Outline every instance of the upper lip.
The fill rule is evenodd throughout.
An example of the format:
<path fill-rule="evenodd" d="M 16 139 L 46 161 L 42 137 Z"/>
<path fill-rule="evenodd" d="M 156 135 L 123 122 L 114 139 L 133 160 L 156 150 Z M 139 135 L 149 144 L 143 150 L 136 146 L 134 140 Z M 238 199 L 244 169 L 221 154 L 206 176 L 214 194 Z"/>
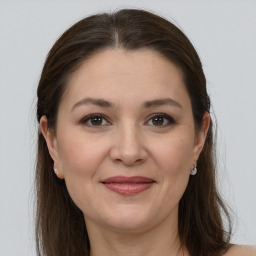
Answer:
<path fill-rule="evenodd" d="M 123 176 L 115 176 L 106 179 L 100 182 L 103 183 L 150 183 L 154 182 L 154 180 L 146 177 L 140 176 L 133 176 L 129 177 Z"/>

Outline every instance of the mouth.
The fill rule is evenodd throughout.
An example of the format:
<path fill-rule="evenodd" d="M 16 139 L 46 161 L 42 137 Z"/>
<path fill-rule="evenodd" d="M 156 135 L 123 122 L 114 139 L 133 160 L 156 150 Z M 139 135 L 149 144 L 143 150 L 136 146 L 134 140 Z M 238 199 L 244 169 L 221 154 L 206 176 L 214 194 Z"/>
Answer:
<path fill-rule="evenodd" d="M 126 176 L 114 176 L 116 177 L 111 177 L 102 181 L 101 183 L 108 189 L 121 195 L 127 196 L 131 196 L 136 195 L 146 190 L 150 189 L 155 182 L 155 181 L 149 178 L 140 176 L 124 177 Z"/>

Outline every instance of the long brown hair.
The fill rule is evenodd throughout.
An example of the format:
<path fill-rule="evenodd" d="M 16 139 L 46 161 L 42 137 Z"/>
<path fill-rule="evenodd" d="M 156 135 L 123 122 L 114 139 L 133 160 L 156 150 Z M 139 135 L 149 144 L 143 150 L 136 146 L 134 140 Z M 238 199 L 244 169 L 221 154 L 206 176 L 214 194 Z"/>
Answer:
<path fill-rule="evenodd" d="M 200 128 L 204 113 L 210 111 L 210 101 L 206 88 L 206 81 L 199 56 L 191 43 L 181 30 L 165 19 L 147 11 L 132 9 L 125 9 L 112 13 L 104 13 L 88 17 L 76 23 L 59 38 L 50 51 L 43 68 L 37 92 L 38 99 L 37 108 L 37 121 L 45 114 L 48 120 L 48 128 L 55 132 L 58 108 L 68 80 L 73 73 L 84 61 L 97 52 L 107 48 L 122 48 L 130 51 L 144 48 L 153 49 L 182 69 L 185 85 L 191 100 L 195 127 Z M 229 241 L 231 232 L 230 215 L 217 190 L 215 176 L 215 156 L 213 131 L 211 122 L 205 145 L 198 161 L 198 174 L 190 178 L 188 185 L 179 203 L 178 230 L 181 242 L 188 250 L 191 256 L 220 256 L 230 247 Z M 53 256 L 65 256 L 89 255 L 90 245 L 82 212 L 78 208 L 69 196 L 65 183 L 57 178 L 52 170 L 53 162 L 49 154 L 47 146 L 43 136 L 39 128 L 38 137 L 38 148 L 36 172 L 36 190 L 37 198 L 36 221 L 36 231 L 37 251 L 38 255 Z M 224 228 L 224 216 L 227 221 L 227 232 Z"/>

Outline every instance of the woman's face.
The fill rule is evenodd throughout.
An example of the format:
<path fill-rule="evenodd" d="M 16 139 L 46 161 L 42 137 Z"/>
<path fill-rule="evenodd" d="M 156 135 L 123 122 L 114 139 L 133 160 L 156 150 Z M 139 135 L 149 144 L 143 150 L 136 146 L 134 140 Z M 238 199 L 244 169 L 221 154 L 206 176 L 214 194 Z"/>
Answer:
<path fill-rule="evenodd" d="M 194 162 L 198 157 L 203 146 L 208 126 L 209 120 L 204 118 L 202 131 L 195 132 L 190 99 L 184 85 L 180 69 L 157 53 L 151 50 L 126 51 L 121 49 L 109 49 L 98 53 L 86 61 L 82 65 L 72 76 L 59 107 L 56 136 L 51 136 L 47 126 L 47 122 L 44 116 L 41 121 L 41 127 L 46 139 L 50 153 L 60 174 L 64 178 L 71 197 L 84 214 L 85 220 L 88 225 L 99 225 L 103 227 L 121 230 L 144 230 L 167 221 L 172 222 L 177 219 L 178 205 L 187 185 Z"/>

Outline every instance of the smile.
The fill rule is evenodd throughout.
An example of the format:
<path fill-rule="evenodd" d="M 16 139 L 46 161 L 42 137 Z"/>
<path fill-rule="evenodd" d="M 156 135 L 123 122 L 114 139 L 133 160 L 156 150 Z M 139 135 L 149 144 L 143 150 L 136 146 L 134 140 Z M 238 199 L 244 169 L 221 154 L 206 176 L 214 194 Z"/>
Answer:
<path fill-rule="evenodd" d="M 122 195 L 128 196 L 132 196 L 140 193 L 150 188 L 156 182 L 153 180 L 145 177 L 139 176 L 128 177 L 122 176 L 116 176 L 107 179 L 101 182 L 105 187 L 112 191 Z"/>

